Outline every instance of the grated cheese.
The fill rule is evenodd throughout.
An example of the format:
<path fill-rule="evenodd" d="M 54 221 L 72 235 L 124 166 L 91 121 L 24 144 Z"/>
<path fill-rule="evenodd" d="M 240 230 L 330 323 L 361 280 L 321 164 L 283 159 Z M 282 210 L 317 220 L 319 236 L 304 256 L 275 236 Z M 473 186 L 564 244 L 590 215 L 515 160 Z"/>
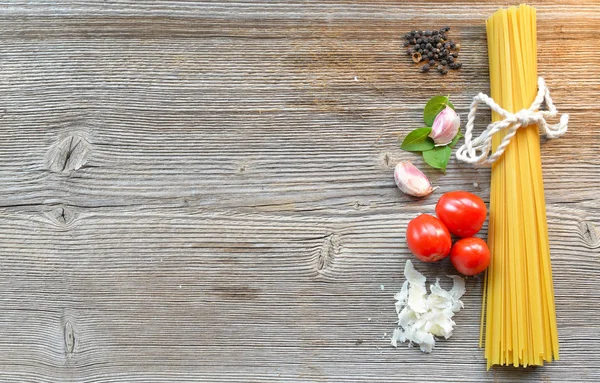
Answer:
<path fill-rule="evenodd" d="M 435 284 L 430 285 L 430 294 L 428 295 L 425 283 L 427 278 L 417 271 L 409 259 L 405 266 L 404 274 L 406 279 L 400 291 L 394 296 L 396 300 L 395 306 L 398 317 L 398 328 L 394 329 L 391 339 L 391 343 L 395 348 L 399 343 L 408 342 L 410 347 L 414 342 L 420 346 L 421 351 L 428 353 L 432 351 L 435 346 L 435 337 L 443 337 L 447 339 L 451 336 L 455 323 L 451 318 L 464 306 L 460 299 L 466 290 L 464 280 L 458 276 L 449 276 L 453 281 L 453 286 L 450 291 L 442 289 L 437 278 Z"/>

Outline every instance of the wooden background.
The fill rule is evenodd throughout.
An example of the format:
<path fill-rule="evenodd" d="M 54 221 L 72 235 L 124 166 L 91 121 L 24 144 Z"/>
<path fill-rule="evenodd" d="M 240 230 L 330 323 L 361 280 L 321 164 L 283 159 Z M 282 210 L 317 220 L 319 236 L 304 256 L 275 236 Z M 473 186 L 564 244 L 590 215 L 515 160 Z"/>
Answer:
<path fill-rule="evenodd" d="M 0 3 L 0 382 L 483 382 L 598 382 L 600 357 L 600 203 L 600 99 L 600 4 L 595 0 L 539 1 L 539 72 L 545 76 L 559 110 L 572 116 L 566 137 L 543 143 L 543 159 L 562 360 L 542 368 L 486 370 L 482 350 L 477 348 L 482 278 L 469 279 L 454 338 L 440 342 L 432 354 L 388 344 L 396 320 L 393 296 L 403 282 L 402 267 L 409 256 L 403 236 L 407 222 L 419 212 L 432 212 L 440 193 L 457 189 L 471 190 L 489 201 L 489 172 L 452 162 L 446 176 L 427 170 L 438 191 L 422 201 L 409 198 L 396 189 L 391 172 L 398 160 L 409 159 L 425 169 L 418 157 L 399 150 L 397 138 L 420 125 L 424 101 L 436 94 L 450 94 L 464 120 L 472 95 L 489 89 L 484 20 L 500 5 L 496 2 L 308 1 L 186 2 L 116 0 L 75 2 L 15 1 Z M 462 70 L 445 76 L 419 74 L 401 50 L 401 35 L 412 29 L 436 28 L 451 25 L 451 37 L 461 43 Z M 415 266 L 431 279 L 453 271 L 448 263 Z"/>

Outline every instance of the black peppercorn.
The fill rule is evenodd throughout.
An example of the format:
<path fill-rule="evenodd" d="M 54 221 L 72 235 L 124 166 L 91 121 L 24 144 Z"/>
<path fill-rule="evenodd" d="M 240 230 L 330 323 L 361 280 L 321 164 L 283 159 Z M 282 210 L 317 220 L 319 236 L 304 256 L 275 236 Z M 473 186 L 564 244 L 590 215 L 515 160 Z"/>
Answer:
<path fill-rule="evenodd" d="M 462 63 L 456 62 L 452 63 L 450 65 L 451 70 L 452 69 L 460 69 L 462 67 Z"/>
<path fill-rule="evenodd" d="M 460 45 L 447 38 L 447 33 L 450 29 L 449 25 L 437 30 L 414 30 L 404 35 L 405 42 L 402 44 L 406 49 L 407 54 L 412 56 L 413 61 L 416 63 L 424 62 L 420 69 L 424 73 L 432 70 L 436 70 L 442 75 L 447 74 L 449 69 L 459 69 L 463 65 L 457 62 L 458 55 L 457 51 L 460 49 Z"/>

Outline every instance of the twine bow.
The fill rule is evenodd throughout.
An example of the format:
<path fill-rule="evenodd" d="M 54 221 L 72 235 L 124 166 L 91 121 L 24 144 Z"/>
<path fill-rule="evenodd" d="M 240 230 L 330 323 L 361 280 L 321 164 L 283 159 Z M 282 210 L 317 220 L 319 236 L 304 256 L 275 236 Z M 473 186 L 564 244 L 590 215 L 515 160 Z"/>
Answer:
<path fill-rule="evenodd" d="M 529 109 L 523 109 L 513 114 L 503 109 L 490 97 L 482 93 L 474 97 L 471 104 L 465 131 L 465 143 L 456 151 L 456 158 L 461 161 L 479 166 L 491 165 L 502 155 L 519 128 L 534 124 L 542 128 L 547 138 L 555 138 L 561 136 L 567 131 L 568 115 L 563 113 L 558 124 L 550 125 L 546 122 L 546 118 L 553 118 L 559 113 L 553 103 L 543 77 L 538 77 L 538 94 Z M 473 132 L 475 116 L 480 102 L 488 105 L 491 110 L 499 114 L 503 119 L 488 125 L 481 135 L 473 139 Z M 499 145 L 492 154 L 492 136 L 505 129 L 509 129 Z M 540 111 L 541 102 L 545 102 L 547 110 Z"/>

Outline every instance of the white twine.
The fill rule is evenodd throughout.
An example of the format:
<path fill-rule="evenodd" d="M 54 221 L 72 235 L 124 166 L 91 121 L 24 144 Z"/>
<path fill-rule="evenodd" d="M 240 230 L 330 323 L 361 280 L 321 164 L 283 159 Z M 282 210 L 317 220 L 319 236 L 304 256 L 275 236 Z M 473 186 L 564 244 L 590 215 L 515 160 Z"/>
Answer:
<path fill-rule="evenodd" d="M 471 105 L 465 130 L 465 143 L 456 151 L 456 158 L 461 161 L 479 166 L 491 165 L 502 155 L 518 129 L 525 126 L 535 124 L 542 128 L 547 138 L 555 138 L 561 136 L 567 131 L 568 115 L 563 113 L 560 118 L 560 122 L 554 125 L 550 125 L 546 122 L 546 118 L 553 118 L 559 113 L 553 103 L 543 77 L 538 77 L 538 94 L 529 109 L 523 109 L 513 114 L 503 109 L 490 97 L 482 93 L 474 97 Z M 473 139 L 473 132 L 475 116 L 480 102 L 488 105 L 491 110 L 500 115 L 505 119 L 489 124 L 479 137 Z M 491 153 L 493 135 L 505 129 L 509 129 L 495 152 Z M 548 110 L 538 111 L 543 101 Z"/>

